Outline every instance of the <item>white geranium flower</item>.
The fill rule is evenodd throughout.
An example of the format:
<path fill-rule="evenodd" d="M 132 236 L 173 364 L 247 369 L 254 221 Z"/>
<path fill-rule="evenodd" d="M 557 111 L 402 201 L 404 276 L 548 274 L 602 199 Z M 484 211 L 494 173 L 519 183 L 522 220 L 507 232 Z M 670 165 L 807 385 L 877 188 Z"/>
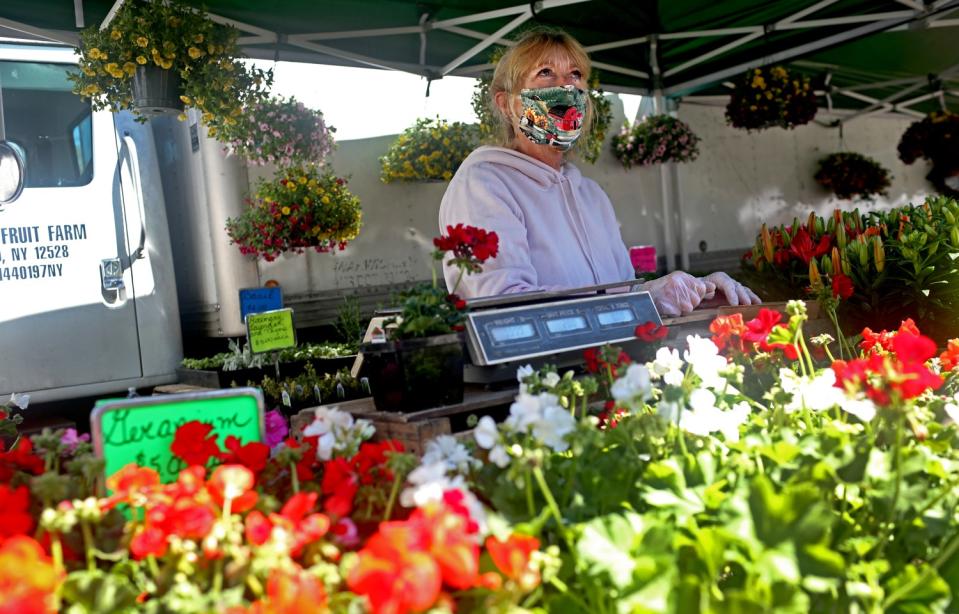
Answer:
<path fill-rule="evenodd" d="M 728 382 L 719 374 L 729 366 L 725 358 L 718 354 L 718 349 L 712 341 L 696 335 L 687 337 L 688 350 L 684 351 L 684 358 L 691 366 L 695 374 L 700 377 L 705 387 L 716 389 L 724 388 Z"/>
<path fill-rule="evenodd" d="M 533 425 L 533 435 L 556 452 L 563 452 L 569 448 L 569 443 L 564 439 L 567 435 L 575 430 L 575 420 L 568 411 L 557 405 L 549 405 L 544 408 L 542 418 Z"/>
<path fill-rule="evenodd" d="M 487 450 L 491 449 L 500 441 L 500 435 L 498 427 L 494 419 L 489 416 L 483 416 L 478 422 L 473 432 L 474 437 L 479 447 Z"/>
<path fill-rule="evenodd" d="M 468 488 L 464 479 L 460 474 L 451 476 L 446 473 L 445 463 L 441 462 L 422 464 L 411 472 L 407 478 L 409 486 L 403 490 L 400 496 L 400 504 L 409 508 L 422 506 L 442 501 L 445 493 L 452 491 L 459 491 L 463 496 L 463 504 L 467 509 L 472 520 L 476 522 L 479 529 L 477 539 L 482 539 L 488 532 L 487 522 L 485 510 L 480 502 Z"/>
<path fill-rule="evenodd" d="M 647 364 L 652 378 L 657 379 L 662 378 L 667 385 L 674 386 L 680 386 L 684 378 L 683 367 L 684 364 L 677 350 L 665 347 L 661 347 L 657 351 L 654 361 Z"/>
<path fill-rule="evenodd" d="M 478 459 L 473 458 L 465 446 L 451 435 L 441 435 L 428 442 L 421 462 L 425 465 L 439 462 L 445 464 L 448 472 L 467 474 L 474 468 L 478 468 L 481 464 Z"/>
<path fill-rule="evenodd" d="M 657 406 L 657 411 L 659 415 L 669 422 L 675 423 L 678 419 L 680 414 L 680 406 L 678 402 L 661 399 Z"/>
<path fill-rule="evenodd" d="M 534 368 L 529 364 L 518 367 L 516 377 L 519 384 L 519 393 L 527 393 L 527 386 L 523 380 L 527 377 L 534 374 Z"/>
<path fill-rule="evenodd" d="M 550 372 L 544 377 L 542 381 L 545 386 L 552 388 L 559 384 L 561 379 L 557 372 Z"/>
<path fill-rule="evenodd" d="M 721 433 L 727 441 L 734 442 L 739 441 L 739 428 L 748 418 L 750 412 L 748 404 L 743 402 L 735 405 L 731 410 L 724 411 L 715 406 L 713 394 L 705 391 L 708 395 L 701 395 L 693 411 L 683 411 L 680 425 L 685 431 L 698 436 L 705 436 L 717 431 Z"/>
<path fill-rule="evenodd" d="M 845 393 L 835 386 L 835 373 L 830 369 L 824 370 L 811 379 L 797 374 L 790 369 L 782 368 L 780 372 L 780 384 L 784 391 L 792 395 L 792 400 L 784 406 L 787 413 L 802 410 L 804 407 L 811 411 L 822 411 L 843 403 L 846 399 Z"/>
<path fill-rule="evenodd" d="M 354 421 L 352 415 L 334 408 L 321 407 L 316 410 L 314 421 L 304 429 L 303 434 L 309 437 L 318 436 L 317 447 L 317 459 L 322 460 L 330 460 L 335 452 L 348 451 L 358 447 L 362 441 L 371 437 L 375 429 L 369 421 L 365 420 Z"/>
<path fill-rule="evenodd" d="M 846 398 L 841 401 L 840 406 L 844 411 L 854 416 L 864 423 L 871 422 L 877 413 L 877 408 L 872 400 L 866 398 L 856 399 Z M 948 415 L 955 421 L 957 416 L 959 416 L 959 410 L 955 415 L 950 412 L 948 403 L 945 408 Z M 959 407 L 953 405 L 958 411 Z"/>
<path fill-rule="evenodd" d="M 496 445 L 489 451 L 489 460 L 501 468 L 507 467 L 511 461 L 510 457 L 503 445 Z"/>
<path fill-rule="evenodd" d="M 612 395 L 616 401 L 623 402 L 631 401 L 635 400 L 644 401 L 650 397 L 652 388 L 651 383 L 650 373 L 646 366 L 634 363 L 629 366 L 625 374 L 614 382 L 610 390 Z"/>
<path fill-rule="evenodd" d="M 526 393 L 520 393 L 510 408 L 510 415 L 505 422 L 508 427 L 516 431 L 527 432 L 531 425 L 540 420 L 544 406 L 557 405 L 557 396 L 547 393 L 542 393 L 538 395 L 533 395 Z"/>

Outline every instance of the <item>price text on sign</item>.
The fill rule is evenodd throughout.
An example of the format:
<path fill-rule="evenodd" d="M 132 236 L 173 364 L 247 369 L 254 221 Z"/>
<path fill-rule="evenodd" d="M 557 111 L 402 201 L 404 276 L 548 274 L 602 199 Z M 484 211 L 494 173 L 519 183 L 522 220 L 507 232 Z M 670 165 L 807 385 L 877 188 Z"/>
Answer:
<path fill-rule="evenodd" d="M 253 388 L 239 388 L 201 393 L 191 393 L 113 400 L 98 404 L 91 414 L 94 447 L 97 455 L 105 460 L 105 475 L 109 477 L 130 463 L 155 469 L 164 483 L 173 482 L 186 464 L 169 451 L 177 428 L 183 424 L 195 420 L 212 425 L 221 448 L 225 450 L 224 441 L 230 435 L 237 437 L 242 444 L 263 440 L 263 403 L 261 391 Z"/>
<path fill-rule="evenodd" d="M 296 339 L 293 321 L 293 309 L 283 309 L 248 315 L 246 319 L 248 339 L 252 353 L 262 353 L 275 351 L 296 346 Z"/>
<path fill-rule="evenodd" d="M 283 307 L 282 291 L 280 287 L 259 287 L 257 288 L 247 288 L 239 290 L 241 316 L 241 320 L 246 318 L 248 314 L 261 313 L 267 311 L 282 309 Z"/>

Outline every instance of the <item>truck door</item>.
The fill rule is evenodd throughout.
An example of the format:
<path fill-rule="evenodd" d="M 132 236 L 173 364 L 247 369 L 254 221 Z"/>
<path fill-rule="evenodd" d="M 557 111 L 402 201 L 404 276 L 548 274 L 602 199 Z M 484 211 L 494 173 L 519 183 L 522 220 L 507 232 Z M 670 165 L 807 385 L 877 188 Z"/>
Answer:
<path fill-rule="evenodd" d="M 20 149 L 26 164 L 26 185 L 20 198 L 0 210 L 0 394 L 30 392 L 40 399 L 61 398 L 70 394 L 43 395 L 46 391 L 88 385 L 140 377 L 142 373 L 135 302 L 130 268 L 135 259 L 138 237 L 131 237 L 126 229 L 140 226 L 136 205 L 128 206 L 130 220 L 123 206 L 136 182 L 135 170 L 118 158 L 118 141 L 111 112 L 92 112 L 90 103 L 73 94 L 67 75 L 72 65 L 12 58 L 10 54 L 0 56 L 0 78 L 8 139 Z"/>

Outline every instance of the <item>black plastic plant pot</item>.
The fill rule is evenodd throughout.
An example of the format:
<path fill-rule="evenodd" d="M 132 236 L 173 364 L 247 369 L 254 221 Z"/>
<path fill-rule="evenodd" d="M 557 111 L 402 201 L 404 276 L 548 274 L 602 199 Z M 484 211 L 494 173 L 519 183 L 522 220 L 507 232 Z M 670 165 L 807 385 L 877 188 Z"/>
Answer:
<path fill-rule="evenodd" d="M 460 403 L 463 398 L 463 369 L 464 361 L 463 342 L 460 334 L 453 334 L 364 345 L 364 372 L 368 376 L 375 406 L 379 411 L 412 412 L 435 407 Z"/>
<path fill-rule="evenodd" d="M 133 104 L 142 115 L 159 115 L 180 113 L 184 107 L 184 102 L 180 99 L 181 91 L 181 83 L 179 71 L 163 69 L 151 64 L 137 67 L 132 83 Z"/>

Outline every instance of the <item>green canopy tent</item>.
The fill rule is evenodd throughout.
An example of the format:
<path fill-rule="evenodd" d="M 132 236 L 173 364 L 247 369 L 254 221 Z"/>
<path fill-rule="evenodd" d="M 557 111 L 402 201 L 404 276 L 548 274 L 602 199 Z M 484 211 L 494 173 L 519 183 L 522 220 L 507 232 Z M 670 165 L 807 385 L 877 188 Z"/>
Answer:
<path fill-rule="evenodd" d="M 579 39 L 590 51 L 606 90 L 680 97 L 701 93 L 717 95 L 716 86 L 755 65 L 802 60 L 800 69 L 831 81 L 830 104 L 865 109 L 902 89 L 916 86 L 901 96 L 922 91 L 931 80 L 949 95 L 959 68 L 959 46 L 951 43 L 959 32 L 959 0 L 546 0 L 523 3 L 512 0 L 449 0 L 437 2 L 418 0 L 209 0 L 205 2 L 189 0 L 189 4 L 205 7 L 215 18 L 240 28 L 245 51 L 253 57 L 405 70 L 433 79 L 449 75 L 475 75 L 489 68 L 487 58 L 493 45 L 509 44 L 509 36 L 534 24 L 561 26 Z M 44 38 L 76 44 L 78 27 L 106 24 L 124 0 L 5 0 L 0 7 L 0 34 Z M 889 111 L 893 105 L 882 103 L 879 107 Z"/>

